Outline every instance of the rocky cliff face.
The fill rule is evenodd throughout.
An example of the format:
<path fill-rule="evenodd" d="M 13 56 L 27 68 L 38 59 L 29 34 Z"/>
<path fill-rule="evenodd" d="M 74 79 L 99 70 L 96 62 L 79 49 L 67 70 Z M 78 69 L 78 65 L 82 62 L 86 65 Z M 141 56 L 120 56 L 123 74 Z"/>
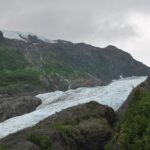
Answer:
<path fill-rule="evenodd" d="M 8 150 L 30 150 L 28 149 L 37 150 L 49 150 L 47 149 L 58 150 L 95 150 L 103 149 L 106 142 L 111 136 L 112 132 L 112 128 L 115 121 L 115 115 L 114 111 L 110 108 L 106 106 L 101 105 L 95 102 L 90 102 L 90 103 L 79 105 L 62 111 L 50 117 L 33 127 L 9 136 L 1 140 L 0 143 L 1 147 Z"/>
<path fill-rule="evenodd" d="M 66 90 L 69 88 L 74 88 L 84 86 L 90 86 L 101 85 L 105 84 L 109 82 L 113 79 L 117 79 L 121 76 L 126 77 L 133 76 L 150 75 L 150 68 L 139 62 L 133 59 L 131 55 L 113 46 L 108 46 L 104 48 L 100 48 L 96 47 L 83 43 L 79 43 L 75 44 L 70 42 L 61 40 L 52 41 L 43 40 L 38 37 L 34 35 L 22 35 L 18 33 L 18 39 L 13 39 L 11 34 L 10 36 L 4 34 L 4 39 L 0 43 L 0 83 L 0 92 L 3 93 L 7 92 L 11 93 L 25 91 L 29 92 L 36 91 L 43 91 Z M 7 38 L 11 37 L 11 39 Z"/>

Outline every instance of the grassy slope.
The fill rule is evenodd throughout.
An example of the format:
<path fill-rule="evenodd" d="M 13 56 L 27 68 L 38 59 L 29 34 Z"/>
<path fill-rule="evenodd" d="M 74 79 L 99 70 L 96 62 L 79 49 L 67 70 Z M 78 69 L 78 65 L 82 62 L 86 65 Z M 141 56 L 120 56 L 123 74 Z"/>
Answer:
<path fill-rule="evenodd" d="M 37 86 L 38 87 L 40 83 L 39 81 L 39 77 L 38 72 L 33 70 L 34 69 L 29 69 L 29 65 L 27 61 L 25 59 L 20 50 L 16 49 L 11 49 L 1 45 L 0 48 L 0 85 L 0 90 L 5 92 L 5 90 L 21 90 L 29 85 Z"/>
<path fill-rule="evenodd" d="M 106 146 L 106 149 L 109 150 L 113 148 L 113 149 L 118 150 L 150 150 L 150 92 L 142 92 L 137 90 L 134 94 L 134 98 L 132 101 L 132 102 L 122 118 L 121 119 L 116 129 L 113 140 Z"/>
<path fill-rule="evenodd" d="M 43 80 L 48 79 L 52 81 L 59 82 L 60 79 L 69 78 L 79 78 L 85 75 L 81 74 L 83 73 L 77 71 L 73 69 L 68 65 L 65 65 L 57 63 L 50 63 L 42 64 L 42 68 L 39 64 L 36 64 L 32 65 L 28 63 L 20 49 L 13 49 L 9 48 L 4 44 L 0 44 L 0 91 L 3 93 L 12 93 L 24 91 L 29 91 L 44 90 L 47 88 L 45 84 L 45 83 L 42 82 Z M 38 60 L 37 58 L 36 61 Z"/>

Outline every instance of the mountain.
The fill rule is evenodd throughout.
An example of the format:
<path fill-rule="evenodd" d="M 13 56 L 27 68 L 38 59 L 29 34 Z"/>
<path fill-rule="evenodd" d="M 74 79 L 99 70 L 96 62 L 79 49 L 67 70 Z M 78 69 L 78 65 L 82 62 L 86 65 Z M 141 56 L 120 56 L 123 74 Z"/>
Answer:
<path fill-rule="evenodd" d="M 44 116 L 49 118 L 42 121 L 35 126 L 23 130 L 17 133 L 8 136 L 0 140 L 0 150 L 12 149 L 11 150 L 30 149 L 34 150 L 47 149 L 63 150 L 67 149 L 78 150 L 78 149 L 85 150 L 95 150 L 102 149 L 110 138 L 110 142 L 104 147 L 109 150 L 111 149 L 118 150 L 143 149 L 145 150 L 150 149 L 149 144 L 150 140 L 149 133 L 149 118 L 150 80 L 149 78 L 132 92 L 128 99 L 118 111 L 119 119 L 112 108 L 97 103 L 92 101 L 86 104 L 81 104 L 67 109 L 53 115 L 49 116 L 48 112 L 54 112 L 57 110 L 61 110 L 60 106 L 64 107 L 86 101 L 90 101 L 89 97 L 96 99 L 96 97 L 107 97 L 107 101 L 109 98 L 112 105 L 112 99 L 116 100 L 117 105 L 123 100 L 119 98 L 125 96 L 129 89 L 133 88 L 133 84 L 125 86 L 121 81 L 117 87 L 113 83 L 106 87 L 99 87 L 91 89 L 80 88 L 76 90 L 70 90 L 66 92 L 58 91 L 52 93 L 52 102 L 50 97 L 44 102 L 31 96 L 27 97 L 23 95 L 34 95 L 39 92 L 59 90 L 66 90 L 70 88 L 75 88 L 83 86 L 88 86 L 103 85 L 108 83 L 112 80 L 122 77 L 150 75 L 150 68 L 140 62 L 136 61 L 131 55 L 113 46 L 108 46 L 104 48 L 99 48 L 83 43 L 76 43 L 60 40 L 51 41 L 31 33 L 26 33 L 3 31 L 0 34 L 0 107 L 1 121 L 10 118 L 9 120 L 5 121 L 0 124 L 2 137 L 8 133 L 13 133 L 11 127 L 15 128 L 17 123 L 16 131 L 23 128 L 17 124 L 23 124 L 27 127 L 34 122 L 36 124 L 39 118 Z M 113 97 L 110 90 L 114 91 L 115 87 L 118 95 Z M 17 122 L 17 114 L 19 119 L 24 116 L 24 118 Z M 36 106 L 43 107 L 43 109 L 36 109 Z M 121 93 L 121 89 L 127 91 Z M 29 112 L 32 112 L 33 116 L 31 117 Z M 55 93 L 59 93 L 62 97 L 59 96 Z M 62 101 L 66 99 L 69 101 Z M 100 88 L 102 93 L 99 92 Z M 58 108 L 59 101 L 60 104 Z"/>
<path fill-rule="evenodd" d="M 40 36 L 37 36 L 31 33 L 26 33 L 5 31 L 1 31 L 0 36 L 0 93 L 6 93 L 13 94 L 11 93 L 32 92 L 62 90 L 66 90 L 70 88 L 75 88 L 84 86 L 88 86 L 103 85 L 110 82 L 111 80 L 120 78 L 121 77 L 137 76 L 150 75 L 150 68 L 140 62 L 136 61 L 131 55 L 113 46 L 108 46 L 104 48 L 100 48 L 96 47 L 83 43 L 74 43 L 66 41 L 60 40 L 48 40 Z"/>

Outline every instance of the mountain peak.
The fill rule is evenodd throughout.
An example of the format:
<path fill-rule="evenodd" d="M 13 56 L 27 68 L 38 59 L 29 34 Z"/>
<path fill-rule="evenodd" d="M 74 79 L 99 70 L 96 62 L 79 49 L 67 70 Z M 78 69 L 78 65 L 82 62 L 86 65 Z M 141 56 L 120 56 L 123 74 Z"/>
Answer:
<path fill-rule="evenodd" d="M 109 45 L 104 48 L 108 49 L 119 49 L 115 46 L 113 45 Z"/>
<path fill-rule="evenodd" d="M 27 32 L 13 31 L 4 30 L 0 31 L 3 33 L 4 38 L 11 39 L 13 39 L 27 42 L 31 42 L 35 43 L 34 42 L 36 43 L 36 41 L 41 41 L 49 43 L 56 43 L 56 41 L 52 40 L 50 40 L 40 35 L 37 35 L 33 33 Z"/>

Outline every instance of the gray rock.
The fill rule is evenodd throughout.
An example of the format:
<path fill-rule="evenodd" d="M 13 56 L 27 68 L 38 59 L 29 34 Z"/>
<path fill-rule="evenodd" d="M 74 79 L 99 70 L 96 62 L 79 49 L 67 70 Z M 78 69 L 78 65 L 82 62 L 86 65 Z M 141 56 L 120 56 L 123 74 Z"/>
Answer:
<path fill-rule="evenodd" d="M 112 132 L 113 123 L 115 122 L 115 118 L 116 116 L 114 111 L 110 108 L 106 106 L 99 104 L 96 102 L 92 102 L 80 105 L 69 108 L 53 115 L 41 122 L 34 127 L 26 129 L 15 134 L 8 136 L 0 141 L 0 145 L 5 145 L 8 150 L 12 150 L 12 148 L 16 150 L 20 150 L 20 145 L 22 145 L 21 150 L 49 150 L 47 149 L 57 150 L 103 150 L 106 143 L 111 136 Z M 28 149 L 25 148 L 28 147 Z"/>
<path fill-rule="evenodd" d="M 6 96 L 2 97 L 1 95 L 0 100 L 0 122 L 1 122 L 7 119 L 17 116 L 21 115 L 34 111 L 38 105 L 39 106 L 41 104 L 41 100 L 37 98 L 30 96 L 22 96 L 10 97 Z"/>

